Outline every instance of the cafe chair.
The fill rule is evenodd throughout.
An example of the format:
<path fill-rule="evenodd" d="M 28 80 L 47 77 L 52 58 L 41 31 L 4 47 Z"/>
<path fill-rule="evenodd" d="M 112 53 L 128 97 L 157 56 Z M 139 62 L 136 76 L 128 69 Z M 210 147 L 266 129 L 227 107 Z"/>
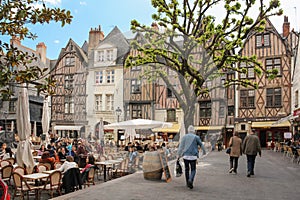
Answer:
<path fill-rule="evenodd" d="M 6 183 L 2 180 L 0 178 L 0 200 L 8 200 L 10 199 L 10 195 L 8 191 L 8 187 Z"/>
<path fill-rule="evenodd" d="M 91 168 L 90 166 L 87 170 L 86 168 L 87 174 L 87 176 L 84 182 L 84 189 L 87 185 L 89 187 L 91 185 L 95 185 L 94 179 L 95 175 L 95 168 L 93 165 Z"/>
<path fill-rule="evenodd" d="M 8 158 L 3 161 L 7 161 L 10 162 L 11 165 L 14 165 L 15 163 L 15 159 L 13 158 Z"/>
<path fill-rule="evenodd" d="M 51 164 L 49 163 L 39 163 L 42 164 L 46 166 L 47 166 L 48 170 L 51 170 L 52 168 Z"/>
<path fill-rule="evenodd" d="M 54 167 L 54 169 L 57 169 L 61 167 L 62 165 L 62 163 L 60 162 L 55 162 Z"/>
<path fill-rule="evenodd" d="M 46 181 L 44 185 L 41 189 L 40 192 L 45 191 L 51 192 L 50 193 L 51 198 L 53 198 L 53 194 L 56 190 L 59 195 L 62 195 L 61 190 L 61 185 L 62 173 L 59 171 L 54 171 L 48 176 Z"/>
<path fill-rule="evenodd" d="M 18 196 L 23 199 L 27 195 L 28 199 L 30 195 L 38 197 L 38 193 L 39 187 L 34 187 L 36 186 L 27 183 L 26 179 L 23 178 L 19 173 L 15 172 L 12 173 L 12 174 L 14 185 L 14 191 L 13 198 L 14 200 L 16 196 Z"/>
<path fill-rule="evenodd" d="M 0 163 L 0 167 L 2 168 L 8 165 L 12 165 L 9 161 L 5 160 L 2 160 Z"/>
<path fill-rule="evenodd" d="M 1 179 L 7 183 L 7 185 L 11 185 L 10 182 L 13 171 L 13 166 L 11 165 L 6 165 L 8 166 L 3 166 L 5 167 L 1 168 Z"/>
<path fill-rule="evenodd" d="M 13 170 L 13 172 L 15 172 L 21 175 L 21 176 L 26 174 L 26 169 L 25 168 L 20 166 L 16 166 Z"/>
<path fill-rule="evenodd" d="M 41 164 L 38 164 L 37 168 L 39 173 L 43 173 L 42 172 L 50 170 L 50 168 L 48 168 L 48 166 L 43 163 L 39 163 Z"/>

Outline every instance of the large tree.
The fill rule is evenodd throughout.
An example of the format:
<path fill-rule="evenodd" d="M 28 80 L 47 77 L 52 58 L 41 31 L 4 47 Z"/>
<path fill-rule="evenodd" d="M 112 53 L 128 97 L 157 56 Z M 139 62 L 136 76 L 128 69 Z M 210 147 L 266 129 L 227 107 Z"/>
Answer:
<path fill-rule="evenodd" d="M 131 29 L 142 34 L 146 41 L 142 43 L 137 41 L 132 41 L 132 48 L 137 49 L 140 53 L 136 56 L 128 56 L 126 60 L 126 67 L 130 67 L 136 65 L 147 65 L 152 67 L 151 73 L 146 73 L 143 75 L 158 75 L 174 93 L 184 113 L 184 122 L 186 126 L 192 122 L 195 114 L 195 104 L 200 94 L 208 91 L 204 85 L 205 81 L 224 75 L 229 71 L 235 71 L 239 73 L 246 73 L 247 69 L 237 64 L 243 62 L 250 64 L 255 67 L 255 72 L 260 75 L 264 72 L 269 73 L 269 77 L 277 73 L 276 71 L 265 71 L 261 64 L 257 60 L 255 56 L 251 57 L 244 57 L 235 52 L 243 48 L 244 41 L 248 38 L 252 31 L 262 32 L 264 29 L 265 19 L 275 15 L 281 15 L 282 13 L 279 0 L 270 0 L 267 5 L 264 0 L 168 0 L 152 0 L 153 7 L 157 9 L 157 13 L 152 15 L 154 22 L 152 26 L 142 25 L 136 20 L 131 21 Z M 246 80 L 232 79 L 226 81 L 224 85 L 239 84 L 246 86 L 257 87 L 257 83 Z M 176 72 L 178 75 L 171 78 L 162 69 L 166 67 Z M 176 76 L 180 88 L 175 88 L 172 82 Z M 224 14 L 221 20 L 212 14 L 217 12 Z"/>
<path fill-rule="evenodd" d="M 43 24 L 53 22 L 60 22 L 62 27 L 63 25 L 71 23 L 72 17 L 69 11 L 64 9 L 47 7 L 43 0 L 0 0 L 0 31 L 2 36 L 15 37 L 21 40 L 26 39 L 36 39 L 36 35 L 29 30 L 28 25 L 33 24 Z M 36 55 L 27 53 L 20 50 L 2 39 L 0 39 L 0 82 L 1 96 L 7 98 L 12 94 L 9 88 L 10 85 L 24 83 L 34 84 L 41 92 L 50 93 L 54 85 L 52 80 L 44 77 L 46 77 L 45 73 L 48 69 L 42 69 L 38 66 L 32 65 L 33 61 L 37 59 Z"/>

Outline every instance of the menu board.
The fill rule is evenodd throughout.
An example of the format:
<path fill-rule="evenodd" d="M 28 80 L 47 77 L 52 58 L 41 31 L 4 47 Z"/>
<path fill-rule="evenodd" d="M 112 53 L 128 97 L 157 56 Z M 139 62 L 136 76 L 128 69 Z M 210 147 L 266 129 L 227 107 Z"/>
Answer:
<path fill-rule="evenodd" d="M 162 168 L 164 173 L 166 182 L 170 182 L 171 180 L 171 175 L 168 164 L 167 156 L 166 156 L 164 151 L 161 151 L 159 154 Z"/>

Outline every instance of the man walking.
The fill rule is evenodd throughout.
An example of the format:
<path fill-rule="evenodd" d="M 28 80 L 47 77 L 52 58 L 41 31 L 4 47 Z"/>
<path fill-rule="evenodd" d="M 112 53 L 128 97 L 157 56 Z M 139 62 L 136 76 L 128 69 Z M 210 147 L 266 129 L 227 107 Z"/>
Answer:
<path fill-rule="evenodd" d="M 254 175 L 254 170 L 255 160 L 258 152 L 259 156 L 261 156 L 261 147 L 260 142 L 258 136 L 255 135 L 255 131 L 256 130 L 252 129 L 250 134 L 245 137 L 243 144 L 243 153 L 246 154 L 247 158 L 247 177 L 249 177 L 252 175 Z"/>
<path fill-rule="evenodd" d="M 199 136 L 195 135 L 195 129 L 191 124 L 188 128 L 188 134 L 184 135 L 180 143 L 177 154 L 179 158 L 183 156 L 185 168 L 185 175 L 187 187 L 191 189 L 193 188 L 193 183 L 196 172 L 196 163 L 198 156 L 199 158 L 198 146 L 202 147 L 203 155 L 207 154 Z"/>

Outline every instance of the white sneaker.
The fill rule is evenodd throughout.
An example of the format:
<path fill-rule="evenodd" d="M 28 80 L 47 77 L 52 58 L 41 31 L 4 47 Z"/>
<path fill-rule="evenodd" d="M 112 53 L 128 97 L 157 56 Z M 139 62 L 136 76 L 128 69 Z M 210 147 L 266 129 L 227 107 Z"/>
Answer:
<path fill-rule="evenodd" d="M 231 168 L 229 171 L 229 173 L 232 173 L 234 170 L 234 168 Z"/>

